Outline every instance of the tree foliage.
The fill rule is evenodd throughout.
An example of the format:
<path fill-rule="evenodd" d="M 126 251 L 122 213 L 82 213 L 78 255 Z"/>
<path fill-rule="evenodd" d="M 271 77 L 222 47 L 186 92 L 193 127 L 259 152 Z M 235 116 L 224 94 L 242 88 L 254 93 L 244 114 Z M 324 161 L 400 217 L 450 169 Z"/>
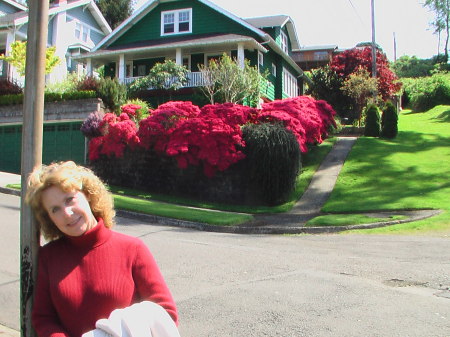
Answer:
<path fill-rule="evenodd" d="M 95 0 L 96 5 L 97 5 L 108 23 L 113 30 L 115 28 L 132 14 L 134 2 L 134 0 Z"/>
<path fill-rule="evenodd" d="M 25 76 L 26 68 L 26 49 L 27 43 L 20 41 L 16 41 L 11 44 L 11 50 L 10 55 L 0 55 L 0 60 L 5 60 L 16 68 L 18 73 L 22 76 Z M 46 49 L 46 58 L 45 73 L 48 74 L 52 72 L 53 70 L 61 61 L 59 57 L 55 55 L 56 47 L 50 47 Z"/>
<path fill-rule="evenodd" d="M 435 18 L 431 25 L 434 29 L 434 33 L 439 35 L 439 40 L 441 35 L 441 31 L 445 33 L 445 37 L 444 50 L 445 59 L 448 60 L 448 51 L 450 24 L 450 0 L 425 0 L 423 6 L 427 7 L 435 13 Z"/>
<path fill-rule="evenodd" d="M 240 104 L 247 100 L 253 107 L 258 102 L 260 95 L 260 83 L 268 74 L 260 74 L 259 70 L 255 67 L 250 66 L 249 60 L 245 60 L 243 69 L 234 59 L 224 53 L 219 60 L 212 59 L 208 66 L 200 65 L 199 67 L 204 79 L 205 83 L 200 89 L 210 102 L 211 104 L 218 103 L 229 103 Z"/>
<path fill-rule="evenodd" d="M 337 75 L 345 80 L 360 67 L 364 68 L 370 73 L 372 69 L 372 52 L 371 48 L 357 49 L 359 48 L 355 48 L 344 51 L 344 52 L 333 57 L 330 68 L 337 73 Z M 389 64 L 386 55 L 377 50 L 376 61 L 378 88 L 378 92 L 382 97 L 383 100 L 387 100 L 394 94 L 400 90 L 401 84 L 393 71 L 389 68 Z"/>
<path fill-rule="evenodd" d="M 361 114 L 362 110 L 372 98 L 372 100 L 376 97 L 377 89 L 377 79 L 372 77 L 368 71 L 364 67 L 359 67 L 354 73 L 350 74 L 346 80 L 341 88 L 342 91 L 354 99 L 355 105 L 354 109 L 357 115 L 359 125 L 361 125 Z"/>
<path fill-rule="evenodd" d="M 396 74 L 400 78 L 413 78 L 420 77 L 429 76 L 434 68 L 435 64 L 434 59 L 420 59 L 415 56 L 409 57 L 411 56 L 403 55 L 399 59 L 392 63 L 392 69 Z"/>
<path fill-rule="evenodd" d="M 382 114 L 381 123 L 381 136 L 385 138 L 394 138 L 397 136 L 398 132 L 398 113 L 396 108 L 392 102 L 388 102 Z"/>

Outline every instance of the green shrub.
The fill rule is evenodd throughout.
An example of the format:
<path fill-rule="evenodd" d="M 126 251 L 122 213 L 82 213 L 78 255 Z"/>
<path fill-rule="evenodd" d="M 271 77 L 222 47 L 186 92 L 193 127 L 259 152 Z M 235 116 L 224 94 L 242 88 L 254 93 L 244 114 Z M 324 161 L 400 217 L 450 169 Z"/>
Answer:
<path fill-rule="evenodd" d="M 366 112 L 365 127 L 364 132 L 364 136 L 371 137 L 379 137 L 380 135 L 380 115 L 378 107 L 374 104 L 371 104 L 367 107 Z"/>
<path fill-rule="evenodd" d="M 250 191 L 249 195 L 256 197 L 260 200 L 252 200 L 256 203 L 261 202 L 268 205 L 276 205 L 284 202 L 293 190 L 295 185 L 295 182 L 301 166 L 300 157 L 301 159 L 300 149 L 295 135 L 280 124 L 261 123 L 263 124 L 252 124 L 246 125 L 243 129 L 243 138 L 247 146 L 243 150 L 246 156 L 246 165 L 244 174 L 247 176 Z"/>
<path fill-rule="evenodd" d="M 415 111 L 426 111 L 437 105 L 445 105 L 450 104 L 450 74 L 444 73 L 435 73 L 433 76 L 413 79 L 403 79 L 404 92 L 402 99 L 403 105 L 410 108 Z"/>
<path fill-rule="evenodd" d="M 65 100 L 73 100 L 84 99 L 95 98 L 98 96 L 97 95 L 96 91 L 90 90 L 85 90 L 83 91 L 79 91 L 63 93 L 62 95 L 62 99 Z"/>
<path fill-rule="evenodd" d="M 23 102 L 24 95 L 22 94 L 11 94 L 9 95 L 1 95 L 0 98 L 0 105 L 11 105 L 22 104 Z"/>
<path fill-rule="evenodd" d="M 44 95 L 44 101 L 47 102 L 53 102 L 62 101 L 63 99 L 63 93 L 61 92 L 45 92 Z"/>
<path fill-rule="evenodd" d="M 99 85 L 98 92 L 99 98 L 101 98 L 106 108 L 114 112 L 118 113 L 120 110 L 120 106 L 125 103 L 127 96 L 127 90 L 125 85 L 120 84 L 117 78 L 111 79 L 110 77 L 106 77 L 99 80 Z"/>
<path fill-rule="evenodd" d="M 398 132 L 398 113 L 396 108 L 393 103 L 389 102 L 388 102 L 382 114 L 381 123 L 381 136 L 385 138 L 394 138 L 397 136 Z"/>

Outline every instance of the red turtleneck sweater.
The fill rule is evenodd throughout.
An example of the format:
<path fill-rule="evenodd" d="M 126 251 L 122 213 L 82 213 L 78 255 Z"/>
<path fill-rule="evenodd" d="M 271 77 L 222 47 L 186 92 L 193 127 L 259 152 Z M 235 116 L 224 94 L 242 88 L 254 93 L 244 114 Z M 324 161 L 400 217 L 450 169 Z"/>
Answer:
<path fill-rule="evenodd" d="M 95 323 L 98 319 L 107 318 L 114 309 L 123 308 L 144 300 L 149 300 L 164 307 L 176 323 L 178 318 L 176 307 L 171 294 L 151 253 L 141 240 L 112 231 L 105 227 L 101 219 L 95 227 L 80 237 L 63 237 L 47 244 L 40 250 L 37 282 L 32 315 L 32 322 L 39 337 L 81 337 L 82 334 L 95 328 Z"/>

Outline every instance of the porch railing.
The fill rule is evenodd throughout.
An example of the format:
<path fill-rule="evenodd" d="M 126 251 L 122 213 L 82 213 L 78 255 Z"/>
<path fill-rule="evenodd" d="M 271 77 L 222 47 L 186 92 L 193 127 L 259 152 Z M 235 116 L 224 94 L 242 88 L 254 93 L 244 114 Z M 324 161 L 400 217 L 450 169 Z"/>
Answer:
<path fill-rule="evenodd" d="M 188 72 L 187 75 L 187 82 L 185 85 L 181 86 L 185 88 L 191 87 L 195 87 L 202 86 L 206 83 L 203 74 L 200 72 Z M 139 76 L 137 77 L 127 77 L 121 81 L 123 82 L 121 83 L 128 85 L 132 83 L 136 80 L 140 78 L 143 78 L 145 76 Z M 166 86 L 169 86 L 177 80 L 174 76 L 173 78 L 169 79 L 167 84 L 166 82 Z M 148 88 L 151 89 L 153 88 Z"/>

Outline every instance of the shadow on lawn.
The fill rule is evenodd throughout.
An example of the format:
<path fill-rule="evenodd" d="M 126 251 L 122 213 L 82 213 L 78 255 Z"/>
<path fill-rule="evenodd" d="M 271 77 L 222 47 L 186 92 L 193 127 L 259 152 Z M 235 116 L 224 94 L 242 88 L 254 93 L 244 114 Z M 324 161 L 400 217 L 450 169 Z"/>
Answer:
<path fill-rule="evenodd" d="M 449 138 L 434 134 L 427 134 L 411 131 L 401 131 L 396 139 L 390 141 L 364 137 L 359 138 L 347 160 L 354 169 L 345 172 L 345 179 L 340 180 L 333 191 L 330 199 L 324 210 L 335 208 L 351 211 L 355 209 L 362 210 L 380 210 L 387 207 L 398 208 L 439 208 L 445 206 L 445 193 L 449 194 L 450 182 L 447 178 L 450 174 L 448 159 L 437 158 L 431 152 L 439 148 L 448 148 Z M 417 155 L 417 160 L 411 160 L 411 163 L 400 162 L 397 166 L 387 159 L 390 154 L 397 155 L 401 158 L 401 153 Z M 422 196 L 424 201 L 422 205 L 418 205 L 416 196 Z M 424 166 L 429 162 L 434 167 L 429 170 Z M 366 176 L 359 181 L 357 177 Z M 370 174 L 364 175 L 364 171 Z M 356 193 L 358 198 L 353 197 Z M 434 195 L 427 198 L 430 194 Z"/>

